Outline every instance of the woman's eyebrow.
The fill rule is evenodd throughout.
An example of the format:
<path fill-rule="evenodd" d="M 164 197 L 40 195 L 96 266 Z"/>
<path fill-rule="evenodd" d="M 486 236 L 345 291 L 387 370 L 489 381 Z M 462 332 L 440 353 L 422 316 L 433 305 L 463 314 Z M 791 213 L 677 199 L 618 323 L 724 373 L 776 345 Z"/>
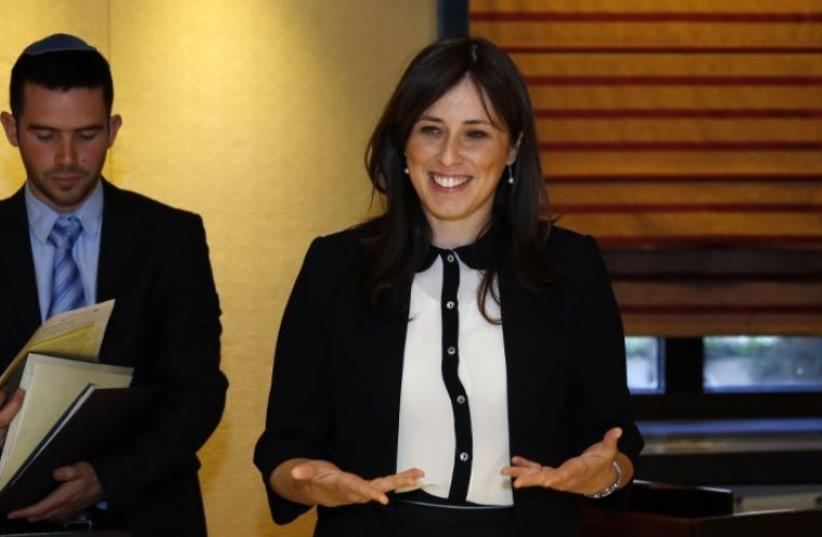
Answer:
<path fill-rule="evenodd" d="M 476 119 L 469 119 L 462 122 L 465 124 L 480 124 L 493 125 L 488 119 L 482 118 Z M 428 115 L 424 115 L 419 118 L 421 122 L 422 120 L 440 123 L 444 123 L 443 119 L 433 116 Z"/>

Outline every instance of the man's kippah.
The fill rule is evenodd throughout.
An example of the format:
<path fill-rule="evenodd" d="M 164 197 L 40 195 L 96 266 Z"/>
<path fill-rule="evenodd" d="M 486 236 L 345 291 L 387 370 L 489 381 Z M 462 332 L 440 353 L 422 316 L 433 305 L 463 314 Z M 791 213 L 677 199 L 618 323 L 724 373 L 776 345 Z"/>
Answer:
<path fill-rule="evenodd" d="M 34 56 L 53 52 L 76 51 L 85 51 L 92 52 L 97 50 L 81 39 L 75 36 L 67 34 L 53 34 L 30 45 L 23 51 L 23 55 Z"/>

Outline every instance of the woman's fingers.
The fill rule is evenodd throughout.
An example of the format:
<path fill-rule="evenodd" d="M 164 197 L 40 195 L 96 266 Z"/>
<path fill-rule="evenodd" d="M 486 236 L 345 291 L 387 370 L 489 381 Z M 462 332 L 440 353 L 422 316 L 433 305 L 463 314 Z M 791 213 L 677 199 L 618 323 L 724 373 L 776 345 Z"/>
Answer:
<path fill-rule="evenodd" d="M 513 481 L 512 485 L 516 488 L 520 488 L 524 486 L 541 486 L 543 479 L 543 467 L 539 464 L 519 456 L 514 456 L 512 459 L 512 465 L 504 468 L 501 472 L 504 475 L 511 477 Z"/>
<path fill-rule="evenodd" d="M 400 473 L 376 478 L 370 481 L 366 481 L 353 474 L 349 474 L 357 479 L 356 487 L 356 491 L 361 497 L 361 501 L 365 502 L 370 501 L 377 501 L 385 506 L 389 501 L 386 493 L 400 489 L 405 489 L 410 490 L 417 487 L 418 480 L 425 475 L 420 469 L 410 469 Z"/>
<path fill-rule="evenodd" d="M 543 466 L 538 463 L 530 460 L 520 456 L 513 456 L 512 459 L 512 464 L 515 466 L 521 466 L 539 469 Z"/>
<path fill-rule="evenodd" d="M 590 454 L 612 458 L 618 450 L 618 441 L 622 434 L 622 429 L 618 427 L 611 428 L 603 435 L 602 440 L 591 445 L 584 451 L 583 455 Z"/>
<path fill-rule="evenodd" d="M 571 492 L 588 493 L 586 483 L 600 470 L 600 466 L 607 464 L 607 460 L 589 455 L 570 458 L 557 468 L 543 466 L 521 457 L 512 457 L 512 465 L 503 469 L 501 474 L 509 476 L 513 479 L 512 485 L 516 488 L 532 487 L 536 486 Z"/>
<path fill-rule="evenodd" d="M 352 501 L 358 503 L 366 503 L 370 501 L 375 501 L 384 505 L 388 504 L 388 499 L 386 495 L 372 484 L 372 482 L 366 481 L 355 474 L 347 473 L 345 475 L 348 480 L 348 485 L 350 489 Z"/>
<path fill-rule="evenodd" d="M 509 476 L 513 479 L 513 487 L 520 488 L 538 486 L 542 487 L 559 488 L 562 483 L 567 477 L 567 471 L 553 468 L 541 466 L 537 465 L 520 466 L 511 466 L 504 469 L 501 474 Z"/>
<path fill-rule="evenodd" d="M 372 486 L 384 493 L 392 491 L 405 492 L 418 488 L 420 479 L 424 477 L 424 473 L 419 469 L 413 468 L 393 475 L 377 478 L 370 482 Z"/>
<path fill-rule="evenodd" d="M 603 437 L 603 442 L 607 447 L 617 451 L 617 443 L 619 439 L 622 435 L 622 429 L 618 427 L 614 427 L 606 432 L 606 433 Z"/>
<path fill-rule="evenodd" d="M 375 501 L 385 505 L 389 500 L 386 493 L 403 488 L 412 489 L 417 487 L 417 482 L 424 474 L 420 469 L 410 469 L 400 473 L 376 478 L 368 481 L 355 474 L 343 471 L 327 461 L 310 460 L 300 464 L 291 469 L 291 475 L 295 480 L 310 481 L 317 494 L 321 503 L 330 506 Z"/>

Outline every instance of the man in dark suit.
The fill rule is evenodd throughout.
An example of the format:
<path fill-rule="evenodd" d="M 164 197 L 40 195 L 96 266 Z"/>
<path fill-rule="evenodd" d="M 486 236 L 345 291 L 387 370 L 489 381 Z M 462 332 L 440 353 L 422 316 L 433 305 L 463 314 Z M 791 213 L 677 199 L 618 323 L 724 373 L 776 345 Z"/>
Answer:
<path fill-rule="evenodd" d="M 219 369 L 220 312 L 201 219 L 197 215 L 169 207 L 139 195 L 118 189 L 100 177 L 106 154 L 121 124 L 121 117 L 111 114 L 113 91 L 108 63 L 98 51 L 76 37 L 59 34 L 30 45 L 13 66 L 11 82 L 11 111 L 0 116 L 8 141 L 19 149 L 27 174 L 25 186 L 0 204 L 0 367 L 5 367 L 43 320 L 62 311 L 110 299 L 117 299 L 101 350 L 101 361 L 134 367 L 134 384 L 160 388 L 149 412 L 116 445 L 92 459 L 54 470 L 55 490 L 43 500 L 1 516 L 23 524 L 71 522 L 90 513 L 100 526 L 127 529 L 134 536 L 195 536 L 207 534 L 197 475 L 199 465 L 195 454 L 216 427 L 223 410 L 227 382 Z M 0 410 L 0 427 L 6 425 L 22 403 L 18 392 Z"/>

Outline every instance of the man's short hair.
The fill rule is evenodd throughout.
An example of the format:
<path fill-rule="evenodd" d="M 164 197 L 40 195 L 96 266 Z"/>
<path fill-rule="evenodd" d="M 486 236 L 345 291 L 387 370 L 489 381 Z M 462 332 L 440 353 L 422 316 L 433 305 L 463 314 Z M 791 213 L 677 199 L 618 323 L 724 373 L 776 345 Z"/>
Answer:
<path fill-rule="evenodd" d="M 10 86 L 10 103 L 12 114 L 18 119 L 24 110 L 24 87 L 27 82 L 53 90 L 66 91 L 76 88 L 102 88 L 106 111 L 110 115 L 112 108 L 114 95 L 112 78 L 108 62 L 97 50 L 76 37 L 58 34 L 32 44 L 22 53 L 12 68 Z"/>

